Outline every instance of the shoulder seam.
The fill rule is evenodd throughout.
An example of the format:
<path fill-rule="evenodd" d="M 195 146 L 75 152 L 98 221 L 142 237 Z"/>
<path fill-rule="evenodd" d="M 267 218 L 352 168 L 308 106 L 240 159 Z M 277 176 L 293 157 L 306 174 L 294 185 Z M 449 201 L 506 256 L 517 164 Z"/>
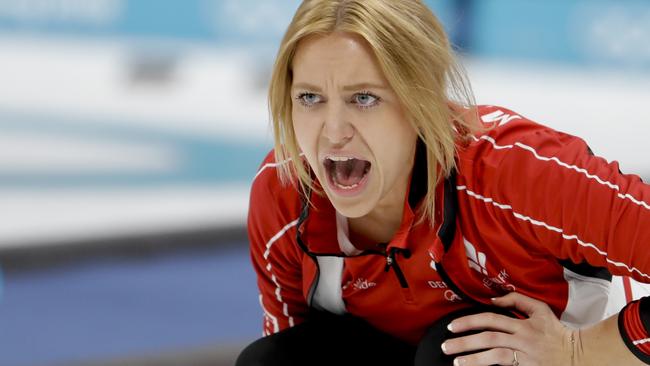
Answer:
<path fill-rule="evenodd" d="M 527 151 L 533 155 L 535 159 L 546 162 L 552 162 L 560 166 L 569 170 L 572 170 L 586 177 L 587 179 L 596 181 L 597 183 L 608 187 L 617 192 L 617 197 L 623 200 L 628 200 L 635 204 L 648 210 L 650 210 L 650 204 L 636 198 L 628 193 L 622 194 L 618 185 L 602 179 L 596 175 L 589 173 L 586 169 L 570 164 L 566 163 L 554 156 L 550 157 L 544 156 L 539 154 L 536 149 L 528 145 L 518 142 L 508 145 L 498 145 L 495 139 L 489 136 L 485 135 L 478 137 L 473 137 L 474 141 L 484 140 L 489 142 L 497 150 L 503 150 L 512 149 L 515 147 Z"/>

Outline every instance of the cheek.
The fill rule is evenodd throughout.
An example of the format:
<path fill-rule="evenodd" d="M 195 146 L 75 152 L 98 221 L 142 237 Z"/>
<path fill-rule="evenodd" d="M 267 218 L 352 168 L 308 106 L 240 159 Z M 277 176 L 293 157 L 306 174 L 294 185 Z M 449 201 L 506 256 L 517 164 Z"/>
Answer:
<path fill-rule="evenodd" d="M 392 145 L 394 149 L 393 151 L 396 156 L 400 156 L 402 159 L 406 156 L 410 156 L 413 152 L 414 147 L 417 140 L 417 133 L 411 124 L 402 114 L 397 114 L 399 116 L 391 126 L 391 131 L 387 133 L 392 137 L 393 141 Z"/>
<path fill-rule="evenodd" d="M 304 112 L 293 113 L 293 130 L 298 144 L 303 153 L 304 153 L 309 157 L 314 154 L 316 154 L 318 137 L 318 126 L 317 121 L 311 116 Z"/>
<path fill-rule="evenodd" d="M 370 143 L 377 147 L 391 149 L 408 147 L 411 142 L 415 141 L 417 134 L 411 125 L 400 111 L 395 108 L 387 108 L 388 111 L 376 115 L 371 118 L 372 123 L 368 123 L 364 131 Z"/>
<path fill-rule="evenodd" d="M 368 131 L 368 143 L 370 144 L 378 163 L 382 175 L 389 180 L 395 178 L 395 176 L 405 174 L 405 169 L 408 170 L 408 163 L 412 159 L 417 139 L 417 135 L 415 131 L 407 121 L 393 119 L 393 120 L 384 121 L 384 128 Z"/>

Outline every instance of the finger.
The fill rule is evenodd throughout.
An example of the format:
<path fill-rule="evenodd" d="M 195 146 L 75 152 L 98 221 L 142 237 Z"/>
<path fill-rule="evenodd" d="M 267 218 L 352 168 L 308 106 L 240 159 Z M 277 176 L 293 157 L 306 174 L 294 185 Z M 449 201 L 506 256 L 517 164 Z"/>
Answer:
<path fill-rule="evenodd" d="M 529 317 L 536 313 L 545 312 L 550 310 L 548 306 L 543 302 L 516 292 L 512 292 L 504 296 L 492 299 L 493 304 L 500 307 L 514 308 L 527 314 Z"/>
<path fill-rule="evenodd" d="M 465 316 L 455 319 L 448 326 L 449 330 L 454 333 L 458 333 L 470 330 L 491 330 L 509 333 L 514 333 L 521 328 L 521 324 L 522 320 L 513 318 L 507 316 L 494 313 L 482 313 Z"/>
<path fill-rule="evenodd" d="M 502 365 L 513 365 L 514 361 L 514 352 L 512 349 L 504 348 L 495 348 L 482 352 L 458 357 L 454 359 L 454 366 L 479 366 Z M 517 361 L 523 365 L 522 356 L 524 355 L 519 351 L 517 351 Z"/>
<path fill-rule="evenodd" d="M 523 348 L 518 339 L 510 334 L 501 332 L 486 331 L 479 333 L 446 340 L 441 346 L 444 353 L 448 355 L 487 349 L 498 348 L 520 349 Z"/>

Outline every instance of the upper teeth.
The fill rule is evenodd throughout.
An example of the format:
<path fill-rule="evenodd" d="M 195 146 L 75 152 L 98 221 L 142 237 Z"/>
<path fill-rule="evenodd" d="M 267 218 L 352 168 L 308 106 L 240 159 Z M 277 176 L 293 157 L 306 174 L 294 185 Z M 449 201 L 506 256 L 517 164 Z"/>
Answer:
<path fill-rule="evenodd" d="M 327 159 L 334 161 L 345 161 L 352 160 L 355 158 L 349 157 L 341 157 L 331 156 Z"/>

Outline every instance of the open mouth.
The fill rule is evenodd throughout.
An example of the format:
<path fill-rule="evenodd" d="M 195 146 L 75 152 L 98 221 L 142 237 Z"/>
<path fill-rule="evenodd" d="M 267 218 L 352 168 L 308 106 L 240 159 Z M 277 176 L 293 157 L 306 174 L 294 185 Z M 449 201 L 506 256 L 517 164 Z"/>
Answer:
<path fill-rule="evenodd" d="M 349 157 L 336 157 L 332 156 L 325 159 L 324 164 L 330 183 L 337 188 L 343 190 L 353 190 L 361 186 L 371 167 L 371 163 L 365 160 Z"/>

